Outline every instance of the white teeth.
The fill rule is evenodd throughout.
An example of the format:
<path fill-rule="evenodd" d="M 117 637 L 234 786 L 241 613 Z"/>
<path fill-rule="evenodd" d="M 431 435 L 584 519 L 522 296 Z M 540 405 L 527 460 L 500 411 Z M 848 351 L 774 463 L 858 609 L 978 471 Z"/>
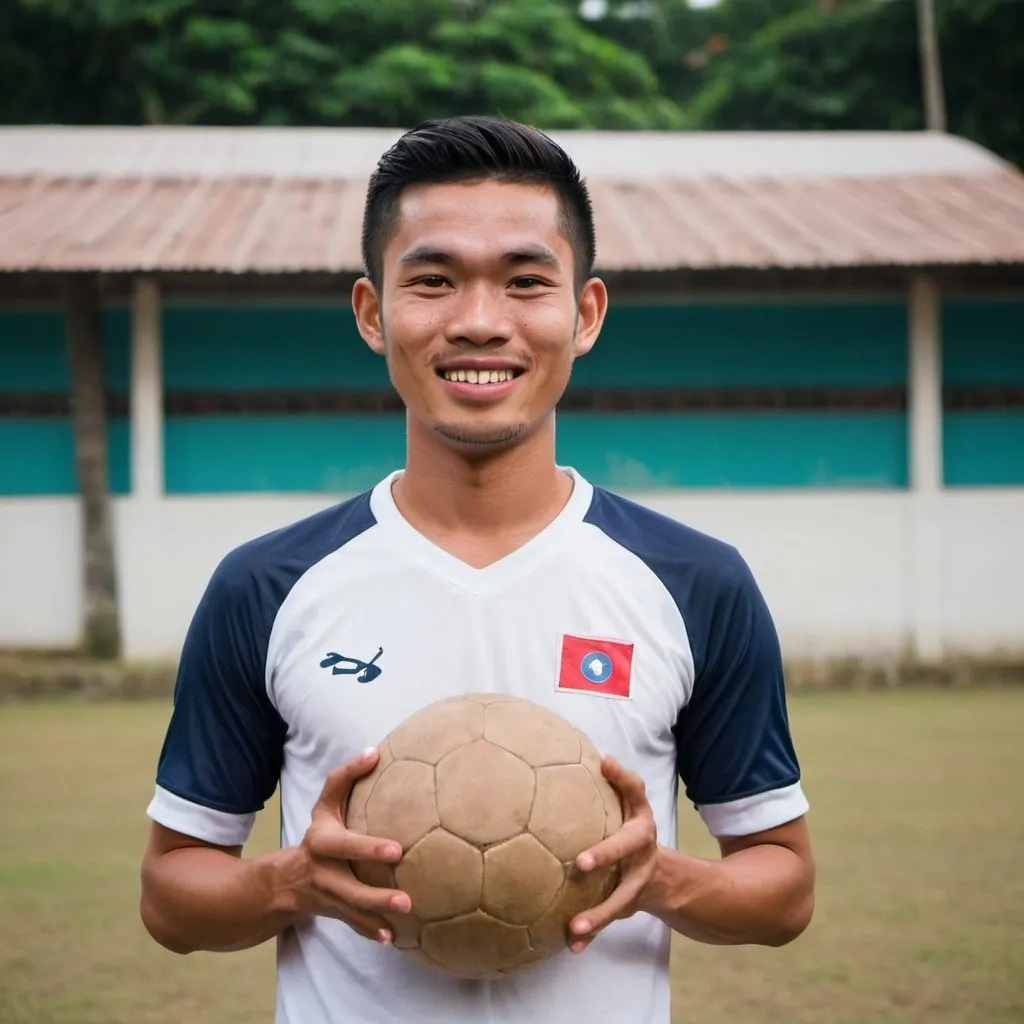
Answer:
<path fill-rule="evenodd" d="M 465 382 L 482 385 L 502 383 L 513 379 L 515 375 L 512 370 L 504 369 L 452 369 L 443 371 L 444 379 L 454 382 Z"/>

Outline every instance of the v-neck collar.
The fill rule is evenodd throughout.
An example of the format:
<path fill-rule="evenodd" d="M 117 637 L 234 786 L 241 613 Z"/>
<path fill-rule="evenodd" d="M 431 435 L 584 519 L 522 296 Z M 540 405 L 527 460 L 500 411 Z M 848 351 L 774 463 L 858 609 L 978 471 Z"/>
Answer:
<path fill-rule="evenodd" d="M 548 557 L 558 545 L 559 538 L 565 530 L 583 521 L 593 498 L 593 486 L 570 467 L 557 467 L 570 475 L 573 481 L 573 489 L 568 500 L 554 520 L 527 542 L 505 556 L 483 568 L 475 568 L 437 545 L 414 528 L 402 515 L 394 500 L 392 488 L 402 471 L 397 469 L 373 488 L 370 499 L 371 510 L 378 524 L 386 530 L 393 541 L 421 563 L 425 563 L 433 573 L 469 592 L 480 594 L 498 591 L 529 572 Z"/>

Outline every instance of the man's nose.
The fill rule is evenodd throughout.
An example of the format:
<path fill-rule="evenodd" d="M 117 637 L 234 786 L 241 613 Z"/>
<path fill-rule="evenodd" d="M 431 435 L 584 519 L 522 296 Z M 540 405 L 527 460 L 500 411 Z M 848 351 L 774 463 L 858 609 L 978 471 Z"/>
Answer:
<path fill-rule="evenodd" d="M 513 331 L 507 298 L 501 289 L 488 282 L 481 282 L 466 287 L 458 297 L 446 331 L 448 340 L 456 343 L 461 341 L 477 345 L 497 344 L 509 340 Z"/>

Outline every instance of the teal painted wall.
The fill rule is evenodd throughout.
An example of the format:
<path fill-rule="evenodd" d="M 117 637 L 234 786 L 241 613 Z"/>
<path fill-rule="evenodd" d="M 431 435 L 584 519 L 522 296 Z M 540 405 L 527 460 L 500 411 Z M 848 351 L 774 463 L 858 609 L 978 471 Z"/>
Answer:
<path fill-rule="evenodd" d="M 767 305 L 740 304 L 652 305 L 612 305 L 596 347 L 575 364 L 573 383 L 578 386 L 733 385 L 902 385 L 907 381 L 906 310 L 902 302 L 851 304 L 838 303 Z"/>
<path fill-rule="evenodd" d="M 370 485 L 404 462 L 404 417 L 365 415 L 244 416 L 174 417 L 165 426 L 165 487 L 169 493 L 358 491 Z M 163 319 L 165 384 L 166 388 L 211 389 L 332 388 L 376 391 L 390 387 L 384 360 L 373 354 L 358 335 L 350 308 L 340 307 L 166 308 Z"/>
<path fill-rule="evenodd" d="M 818 486 L 873 487 L 906 486 L 906 423 L 900 414 L 862 416 L 848 414 L 818 418 L 810 431 L 805 414 L 782 412 L 771 416 L 711 414 L 671 415 L 639 414 L 611 417 L 589 414 L 559 415 L 557 443 L 559 461 L 576 467 L 593 481 L 612 488 L 732 487 L 737 488 Z M 371 485 L 404 462 L 405 429 L 403 416 L 312 416 L 175 418 L 166 423 L 166 487 L 170 493 L 355 491 Z"/>
<path fill-rule="evenodd" d="M 899 303 L 808 305 L 616 305 L 593 353 L 577 362 L 572 386 L 901 385 L 906 381 L 905 308 Z M 608 487 L 711 487 L 902 486 L 906 485 L 905 426 L 901 417 L 887 414 L 788 413 L 629 415 L 562 414 L 559 419 L 558 456 Z M 401 416 L 172 417 L 165 426 L 166 488 L 171 493 L 254 491 L 346 491 L 366 487 L 403 461 L 404 427 Z M 331 307 L 169 307 L 163 312 L 165 387 L 176 389 L 253 389 L 283 387 L 375 389 L 389 386 L 384 363 L 358 338 L 348 306 Z M 65 494 L 75 491 L 72 428 L 67 421 L 0 420 L 0 493 Z M 0 312 L 0 391 L 66 391 L 69 383 L 61 314 L 56 311 Z M 105 311 L 108 386 L 127 391 L 129 376 L 129 321 L 127 309 Z M 116 491 L 128 489 L 129 461 L 127 424 L 116 422 L 111 427 L 111 478 Z"/>
<path fill-rule="evenodd" d="M 77 493 L 71 419 L 0 419 L 0 495 L 57 495 Z M 51 310 L 0 311 L 0 392 L 68 392 L 70 381 L 62 313 Z M 127 392 L 129 384 L 130 323 L 127 309 L 108 309 L 103 312 L 106 381 L 110 391 Z M 117 493 L 127 492 L 130 482 L 129 428 L 126 421 L 114 421 L 110 426 L 108 468 L 112 489 Z"/>
<path fill-rule="evenodd" d="M 945 302 L 942 313 L 943 374 L 947 384 L 996 385 L 1024 385 L 1024 300 Z M 947 412 L 944 419 L 943 434 L 945 481 L 948 486 L 987 486 L 1024 485 L 1024 409 Z"/>
<path fill-rule="evenodd" d="M 768 415 L 708 413 L 694 414 L 638 414 L 615 417 L 587 414 L 563 415 L 558 418 L 558 452 L 561 463 L 572 465 L 593 481 L 613 489 L 846 487 L 867 488 L 907 486 L 906 423 L 902 414 L 831 414 L 827 416 L 787 412 Z"/>
<path fill-rule="evenodd" d="M 371 352 L 355 329 L 352 312 L 348 307 L 220 307 L 167 307 L 163 316 L 165 388 L 212 389 L 315 388 L 381 389 L 389 386 L 384 360 Z"/>
<path fill-rule="evenodd" d="M 951 486 L 993 486 L 1024 485 L 1024 410 L 1006 411 L 968 411 L 947 415 L 944 430 L 944 452 L 946 485 Z"/>
<path fill-rule="evenodd" d="M 906 311 L 901 303 L 868 304 L 617 306 L 611 312 L 597 347 L 576 364 L 572 386 L 719 385 L 903 385 L 906 380 Z M 885 414 L 768 413 L 600 416 L 564 413 L 559 419 L 558 456 L 606 486 L 706 487 L 906 486 L 905 426 L 901 416 Z M 166 425 L 167 488 L 170 492 L 351 490 L 368 486 L 404 461 L 404 438 L 401 417 L 300 416 L 175 418 Z M 167 388 L 388 387 L 385 365 L 360 340 L 348 308 L 261 308 L 251 309 L 168 308 L 164 318 L 165 381 Z"/>
<path fill-rule="evenodd" d="M 405 448 L 405 420 L 399 415 L 220 417 L 170 419 L 165 426 L 166 488 L 169 493 L 254 492 L 342 492 L 363 490 L 403 464 Z"/>

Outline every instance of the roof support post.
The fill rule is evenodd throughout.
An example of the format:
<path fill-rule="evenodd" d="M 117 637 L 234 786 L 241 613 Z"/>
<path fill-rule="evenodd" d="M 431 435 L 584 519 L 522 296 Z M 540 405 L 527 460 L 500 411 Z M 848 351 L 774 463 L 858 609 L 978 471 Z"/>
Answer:
<path fill-rule="evenodd" d="M 911 503 L 912 645 L 915 656 L 925 660 L 938 660 L 944 653 L 942 610 L 942 493 L 944 477 L 942 439 L 942 366 L 940 332 L 941 303 L 939 291 L 933 279 L 920 273 L 911 280 L 909 299 L 909 352 L 908 425 L 910 493 Z"/>
<path fill-rule="evenodd" d="M 155 500 L 162 496 L 164 488 L 162 345 L 161 326 L 161 298 L 157 281 L 150 277 L 139 277 L 133 282 L 131 341 L 131 471 L 133 498 Z"/>
<path fill-rule="evenodd" d="M 118 578 L 108 475 L 108 428 L 105 386 L 103 333 L 99 285 L 95 274 L 74 274 L 63 281 L 63 296 L 70 374 L 76 469 L 82 520 L 82 545 L 84 612 L 82 646 L 88 655 L 105 658 L 120 657 L 122 642 L 118 595 Z"/>

